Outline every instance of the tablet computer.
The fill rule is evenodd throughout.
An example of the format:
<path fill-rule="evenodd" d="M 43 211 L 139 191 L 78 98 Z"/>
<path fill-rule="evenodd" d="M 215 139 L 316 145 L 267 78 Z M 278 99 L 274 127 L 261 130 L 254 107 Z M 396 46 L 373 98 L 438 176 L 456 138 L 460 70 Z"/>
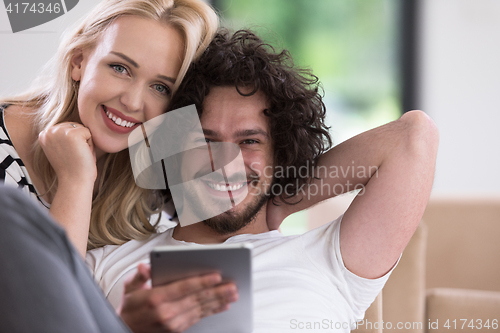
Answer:
<path fill-rule="evenodd" d="M 154 248 L 151 254 L 151 274 L 153 287 L 163 285 L 183 278 L 220 271 L 223 281 L 231 281 L 236 284 L 239 297 L 237 301 L 230 304 L 230 309 L 226 311 L 203 318 L 184 332 L 189 333 L 251 333 L 253 329 L 252 271 L 251 264 L 252 259 L 251 244 L 242 243 L 238 244 L 197 245 L 189 246 L 166 246 Z"/>

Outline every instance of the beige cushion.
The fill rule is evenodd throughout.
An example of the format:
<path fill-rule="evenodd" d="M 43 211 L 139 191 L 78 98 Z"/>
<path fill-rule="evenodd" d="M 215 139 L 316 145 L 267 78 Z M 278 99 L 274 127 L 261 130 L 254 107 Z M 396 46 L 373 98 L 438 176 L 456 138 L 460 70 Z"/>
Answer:
<path fill-rule="evenodd" d="M 427 289 L 439 287 L 500 291 L 500 243 L 498 239 L 500 234 L 500 199 L 432 199 L 427 206 L 423 219 L 428 227 L 426 285 Z"/>
<path fill-rule="evenodd" d="M 437 333 L 442 332 L 475 332 L 479 331 L 490 332 L 500 332 L 500 292 L 444 288 L 436 288 L 428 290 L 427 295 L 427 326 L 431 325 L 431 332 Z M 490 327 L 483 327 L 488 322 Z M 450 326 L 447 329 L 446 325 Z M 493 326 L 496 325 L 496 330 Z M 468 326 L 474 326 L 474 328 Z"/>

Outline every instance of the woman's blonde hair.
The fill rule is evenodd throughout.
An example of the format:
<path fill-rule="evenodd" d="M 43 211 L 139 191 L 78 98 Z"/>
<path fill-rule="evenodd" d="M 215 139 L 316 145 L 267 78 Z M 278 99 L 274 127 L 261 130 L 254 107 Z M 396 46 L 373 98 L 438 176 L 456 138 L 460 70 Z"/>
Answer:
<path fill-rule="evenodd" d="M 71 79 L 71 60 L 75 50 L 95 47 L 103 33 L 116 18 L 126 15 L 134 15 L 169 24 L 180 32 L 184 40 L 184 59 L 173 90 L 177 89 L 191 62 L 201 55 L 210 42 L 218 27 L 218 17 L 210 6 L 200 0 L 103 0 L 87 17 L 72 30 L 66 33 L 55 56 L 51 60 L 34 84 L 31 90 L 21 95 L 1 100 L 3 103 L 16 104 L 37 109 L 33 130 L 34 136 L 51 126 L 66 121 L 79 121 L 77 102 L 79 84 Z M 111 244 L 121 244 L 132 239 L 141 239 L 156 231 L 154 225 L 149 222 L 150 215 L 161 211 L 161 203 L 151 191 L 139 188 L 135 183 L 130 164 L 128 150 L 107 155 L 102 174 L 98 181 L 99 191 L 93 200 L 88 245 L 89 249 Z M 34 158 L 33 163 L 35 172 L 43 181 L 48 194 L 53 195 L 57 188 L 57 178 L 55 173 L 37 141 L 33 147 Z"/>

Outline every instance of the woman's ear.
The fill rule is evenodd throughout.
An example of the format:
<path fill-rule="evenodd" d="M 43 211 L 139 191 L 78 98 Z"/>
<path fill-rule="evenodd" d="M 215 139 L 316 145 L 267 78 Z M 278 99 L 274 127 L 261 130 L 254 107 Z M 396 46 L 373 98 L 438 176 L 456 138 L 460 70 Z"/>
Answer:
<path fill-rule="evenodd" d="M 81 49 L 75 49 L 71 58 L 71 64 L 72 68 L 71 73 L 72 79 L 75 81 L 79 81 L 81 80 L 82 72 L 82 65 L 84 57 L 83 50 Z"/>

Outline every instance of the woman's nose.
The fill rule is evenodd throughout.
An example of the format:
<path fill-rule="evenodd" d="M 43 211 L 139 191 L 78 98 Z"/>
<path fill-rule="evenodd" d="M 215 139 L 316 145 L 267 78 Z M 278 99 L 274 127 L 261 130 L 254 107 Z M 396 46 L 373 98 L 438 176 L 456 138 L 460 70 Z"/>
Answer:
<path fill-rule="evenodd" d="M 145 100 L 145 92 L 143 88 L 136 84 L 137 85 L 131 85 L 125 89 L 121 96 L 120 101 L 126 108 L 128 112 L 135 112 L 142 111 L 144 107 Z"/>

